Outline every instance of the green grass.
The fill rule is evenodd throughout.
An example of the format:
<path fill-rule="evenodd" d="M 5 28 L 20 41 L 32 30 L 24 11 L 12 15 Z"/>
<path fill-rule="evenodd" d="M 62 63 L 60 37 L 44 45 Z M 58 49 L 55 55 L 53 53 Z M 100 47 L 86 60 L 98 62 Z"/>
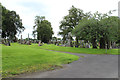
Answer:
<path fill-rule="evenodd" d="M 41 48 L 37 45 L 36 44 L 32 45 L 21 45 L 16 43 L 12 43 L 14 44 L 11 44 L 11 46 L 6 46 L 2 45 L 2 76 L 5 77 L 11 77 L 11 76 L 20 74 L 25 73 L 40 71 L 52 70 L 56 68 L 57 67 L 62 67 L 62 64 L 67 64 L 71 62 L 79 59 L 79 57 L 74 55 L 63 53 L 51 51 L 44 50 L 40 49 Z M 47 46 L 46 44 L 44 47 Z"/>
<path fill-rule="evenodd" d="M 98 49 L 86 48 L 82 48 L 68 47 L 57 46 L 53 44 L 46 45 L 48 44 L 45 44 L 39 48 L 53 50 L 57 51 L 70 52 L 75 53 L 79 53 L 92 54 L 106 54 L 106 49 Z M 118 49 L 109 49 L 108 51 L 107 49 L 107 54 L 113 54 L 114 55 L 118 54 Z M 35 44 L 34 46 L 36 46 Z M 120 53 L 119 52 L 119 54 L 120 54 Z"/>

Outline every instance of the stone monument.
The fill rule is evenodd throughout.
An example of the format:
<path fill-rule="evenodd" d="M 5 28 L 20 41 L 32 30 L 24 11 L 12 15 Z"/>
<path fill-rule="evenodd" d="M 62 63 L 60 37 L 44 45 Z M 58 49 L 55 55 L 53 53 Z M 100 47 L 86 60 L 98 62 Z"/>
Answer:
<path fill-rule="evenodd" d="M 72 47 L 72 40 L 71 39 L 72 35 L 70 31 L 67 36 L 66 35 L 67 41 L 66 46 L 68 47 Z"/>

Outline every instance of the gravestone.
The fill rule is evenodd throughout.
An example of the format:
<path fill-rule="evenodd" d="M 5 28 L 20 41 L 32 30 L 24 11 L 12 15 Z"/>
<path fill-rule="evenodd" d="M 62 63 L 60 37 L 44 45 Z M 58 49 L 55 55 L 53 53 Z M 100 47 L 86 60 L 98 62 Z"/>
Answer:
<path fill-rule="evenodd" d="M 31 45 L 31 41 L 27 41 L 26 43 L 27 45 Z"/>
<path fill-rule="evenodd" d="M 41 46 L 41 43 L 40 40 L 38 46 Z"/>
<path fill-rule="evenodd" d="M 22 36 L 21 34 L 20 44 L 23 44 Z"/>
<path fill-rule="evenodd" d="M 116 48 L 116 43 L 114 42 L 113 41 L 112 48 Z"/>
<path fill-rule="evenodd" d="M 11 46 L 10 43 L 9 39 L 7 45 L 7 46 Z"/>
<path fill-rule="evenodd" d="M 5 44 L 5 39 L 2 39 L 2 44 Z"/>
<path fill-rule="evenodd" d="M 53 44 L 56 45 L 57 44 L 57 40 L 53 40 Z"/>
<path fill-rule="evenodd" d="M 42 46 L 41 41 L 39 41 L 38 46 Z"/>
<path fill-rule="evenodd" d="M 23 40 L 23 44 L 26 44 L 26 40 Z"/>
<path fill-rule="evenodd" d="M 51 41 L 49 40 L 48 44 L 51 44 Z"/>
<path fill-rule="evenodd" d="M 90 48 L 90 46 L 87 42 L 85 45 L 85 48 Z"/>
<path fill-rule="evenodd" d="M 70 31 L 68 34 L 69 35 L 65 37 L 67 37 L 67 41 L 66 46 L 68 47 L 72 47 L 72 40 L 71 39 L 72 35 Z"/>
<path fill-rule="evenodd" d="M 58 41 L 56 45 L 59 46 L 60 41 L 59 43 Z"/>

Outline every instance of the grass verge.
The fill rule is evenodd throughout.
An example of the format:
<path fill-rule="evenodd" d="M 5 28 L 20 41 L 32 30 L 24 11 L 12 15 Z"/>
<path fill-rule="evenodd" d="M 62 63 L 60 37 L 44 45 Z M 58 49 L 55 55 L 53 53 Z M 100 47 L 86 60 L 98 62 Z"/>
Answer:
<path fill-rule="evenodd" d="M 71 47 L 67 47 L 57 46 L 53 44 L 47 44 L 49 45 L 45 44 L 39 48 L 52 50 L 59 51 L 68 52 L 77 53 L 81 53 L 90 54 L 109 54 L 116 55 L 120 54 L 119 52 L 118 54 L 118 50 L 120 50 L 120 49 L 111 49 L 107 50 L 107 53 L 106 53 L 106 49 L 99 49 L 85 48 L 79 48 Z M 37 46 L 37 44 L 34 44 L 34 46 Z"/>
<path fill-rule="evenodd" d="M 62 64 L 66 64 L 79 59 L 79 57 L 74 55 L 68 54 L 57 52 L 49 51 L 40 49 L 40 47 L 36 45 L 21 45 L 16 43 L 12 43 L 14 44 L 11 44 L 11 46 L 6 46 L 2 45 L 2 76 L 5 77 L 14 77 L 12 76 L 28 72 L 34 72 L 39 71 L 52 70 L 56 67 L 61 67 Z M 46 44 L 45 46 L 47 46 Z"/>

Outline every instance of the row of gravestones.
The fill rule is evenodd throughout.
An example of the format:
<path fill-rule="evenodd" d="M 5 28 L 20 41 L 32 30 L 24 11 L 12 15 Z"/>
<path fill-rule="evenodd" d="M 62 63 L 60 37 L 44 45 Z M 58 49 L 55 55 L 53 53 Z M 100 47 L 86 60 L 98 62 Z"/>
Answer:
<path fill-rule="evenodd" d="M 89 42 L 87 43 L 83 41 L 85 40 L 80 40 L 77 46 L 75 42 L 72 42 L 68 41 L 63 44 L 63 41 L 51 41 L 50 44 L 54 44 L 58 46 L 72 47 L 76 46 L 75 47 L 85 48 L 89 48 L 93 45 Z M 114 41 L 111 46 L 111 49 L 120 48 L 120 45 L 117 45 Z M 97 46 L 101 46 L 99 45 L 97 44 Z"/>
<path fill-rule="evenodd" d="M 72 42 L 71 45 L 65 44 L 65 46 L 71 47 L 75 47 L 74 46 L 76 47 L 85 48 L 90 48 L 91 44 L 89 43 L 78 43 L 78 45 L 74 42 Z"/>
<path fill-rule="evenodd" d="M 31 43 L 37 43 L 38 44 L 40 40 L 23 40 L 19 39 L 21 40 L 16 41 L 21 44 L 26 44 L 31 45 Z"/>
<path fill-rule="evenodd" d="M 37 43 L 39 47 L 40 46 L 41 46 L 45 43 L 43 43 L 39 40 L 18 40 L 18 43 L 23 44 L 31 45 L 31 43 Z"/>
<path fill-rule="evenodd" d="M 75 42 L 72 42 L 68 41 L 64 43 L 62 42 L 64 41 L 50 41 L 49 44 L 54 44 L 58 46 L 73 47 L 76 46 L 74 47 L 86 48 L 90 48 L 91 44 L 90 43 L 86 43 L 82 42 L 84 41 L 80 42 L 77 46 Z"/>
<path fill-rule="evenodd" d="M 18 43 L 23 44 L 31 45 L 31 41 L 23 40 L 18 40 Z"/>
<path fill-rule="evenodd" d="M 111 46 L 112 50 L 113 49 L 119 48 L 120 50 L 120 44 L 118 43 L 117 45 L 114 41 Z"/>

